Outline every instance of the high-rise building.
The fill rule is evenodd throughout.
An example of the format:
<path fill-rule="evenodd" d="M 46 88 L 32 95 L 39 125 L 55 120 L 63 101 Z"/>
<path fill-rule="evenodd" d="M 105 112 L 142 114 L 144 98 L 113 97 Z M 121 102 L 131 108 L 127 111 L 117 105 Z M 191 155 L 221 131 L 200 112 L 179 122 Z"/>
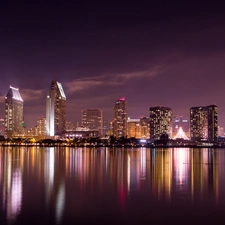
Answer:
<path fill-rule="evenodd" d="M 53 136 L 57 135 L 59 136 L 61 135 L 65 132 L 66 128 L 66 97 L 63 89 L 61 83 L 60 83 L 56 81 L 52 80 L 48 93 L 47 97 L 46 106 L 46 132 L 47 136 Z"/>
<path fill-rule="evenodd" d="M 224 127 L 218 126 L 218 136 L 220 137 L 224 137 L 225 136 Z"/>
<path fill-rule="evenodd" d="M 4 118 L 0 118 L 0 136 L 4 136 L 5 126 L 5 119 Z"/>
<path fill-rule="evenodd" d="M 13 88 L 15 87 L 10 86 L 9 90 L 5 98 L 5 136 L 8 138 L 12 138 L 10 137 L 22 135 L 23 131 L 22 123 L 23 121 L 23 99 L 22 99 L 18 88 Z"/>
<path fill-rule="evenodd" d="M 141 138 L 149 139 L 150 137 L 150 121 L 148 117 L 143 117 L 140 119 L 141 131 Z"/>
<path fill-rule="evenodd" d="M 127 100 L 126 102 L 125 98 L 121 98 L 115 102 L 114 111 L 113 131 L 113 135 L 118 138 L 121 137 L 126 137 L 127 135 L 127 118 L 128 120 L 127 111 Z"/>
<path fill-rule="evenodd" d="M 37 124 L 38 136 L 45 137 L 46 135 L 46 119 L 47 118 L 44 117 L 40 118 L 37 122 Z"/>
<path fill-rule="evenodd" d="M 108 135 L 109 127 L 109 123 L 108 119 L 104 118 L 103 119 L 103 135 Z"/>
<path fill-rule="evenodd" d="M 162 134 L 167 134 L 171 139 L 172 135 L 172 109 L 167 107 L 164 107 L 157 106 L 153 107 L 150 107 L 150 137 L 151 141 L 158 140 L 159 140 Z"/>
<path fill-rule="evenodd" d="M 218 107 L 215 105 L 209 105 L 211 106 L 197 107 L 192 107 L 190 110 L 190 135 L 192 140 L 200 141 L 201 140 L 206 140 L 212 142 L 212 141 L 216 141 L 218 137 Z"/>
<path fill-rule="evenodd" d="M 102 110 L 98 109 L 89 109 L 85 110 L 82 110 L 82 116 L 81 114 L 82 120 L 82 126 L 85 128 L 89 128 L 91 130 L 98 130 L 100 136 L 101 136 L 103 131 L 102 132 L 103 126 L 103 114 Z"/>

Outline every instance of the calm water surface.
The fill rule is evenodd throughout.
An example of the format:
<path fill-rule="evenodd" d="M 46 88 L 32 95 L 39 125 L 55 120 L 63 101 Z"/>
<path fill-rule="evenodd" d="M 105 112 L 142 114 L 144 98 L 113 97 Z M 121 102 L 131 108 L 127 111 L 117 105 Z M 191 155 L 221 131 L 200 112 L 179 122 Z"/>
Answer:
<path fill-rule="evenodd" d="M 139 148 L 135 149 L 107 148 L 70 148 L 0 147 L 0 224 L 102 224 L 225 224 L 225 149 L 193 149 L 187 148 L 153 149 Z"/>

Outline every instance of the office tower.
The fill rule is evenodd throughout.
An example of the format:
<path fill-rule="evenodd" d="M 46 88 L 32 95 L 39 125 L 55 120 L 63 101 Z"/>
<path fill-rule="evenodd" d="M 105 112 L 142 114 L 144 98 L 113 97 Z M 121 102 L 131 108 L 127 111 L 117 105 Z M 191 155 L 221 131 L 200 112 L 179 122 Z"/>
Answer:
<path fill-rule="evenodd" d="M 113 131 L 113 135 L 118 138 L 122 137 L 126 137 L 127 135 L 127 118 L 128 120 L 127 113 L 127 100 L 126 102 L 125 98 L 121 98 L 115 102 L 114 111 Z"/>
<path fill-rule="evenodd" d="M 150 138 L 150 119 L 147 117 L 142 117 L 141 119 L 140 117 L 141 132 L 141 138 L 148 139 Z"/>
<path fill-rule="evenodd" d="M 190 125 L 189 120 L 185 118 L 181 115 L 175 115 L 173 116 L 172 125 L 172 131 L 173 135 L 172 133 L 173 139 L 176 136 L 180 129 L 180 126 L 187 137 L 190 137 Z"/>
<path fill-rule="evenodd" d="M 195 141 L 206 140 L 210 142 L 215 141 L 217 140 L 218 136 L 218 107 L 215 105 L 209 105 L 211 106 L 197 107 L 192 107 L 190 110 L 190 133 L 191 139 Z"/>
<path fill-rule="evenodd" d="M 103 119 L 103 135 L 108 135 L 109 127 L 109 123 L 108 119 L 104 118 Z"/>
<path fill-rule="evenodd" d="M 22 123 L 23 121 L 23 99 L 22 99 L 18 88 L 13 88 L 15 87 L 10 86 L 9 90 L 5 98 L 5 136 L 8 138 L 12 138 L 10 137 L 22 135 L 23 131 Z"/>
<path fill-rule="evenodd" d="M 165 107 L 156 106 L 154 107 L 150 107 L 150 137 L 151 141 L 158 140 L 159 140 L 162 134 L 167 134 L 171 139 L 172 135 L 172 109 Z"/>
<path fill-rule="evenodd" d="M 4 136 L 5 126 L 5 119 L 4 118 L 0 118 L 0 136 Z"/>
<path fill-rule="evenodd" d="M 100 136 L 102 135 L 103 121 L 103 115 L 102 110 L 98 109 L 89 109 L 85 110 L 82 110 L 82 114 L 81 116 L 82 122 L 82 126 L 91 130 L 98 130 Z"/>
<path fill-rule="evenodd" d="M 137 138 L 141 138 L 141 130 L 140 119 L 134 119 L 128 118 L 127 123 L 127 137 L 130 138 L 132 137 Z"/>
<path fill-rule="evenodd" d="M 63 89 L 61 83 L 60 83 L 56 81 L 52 80 L 48 93 L 47 97 L 46 106 L 46 132 L 47 136 L 55 136 L 55 135 L 59 136 L 63 134 L 65 132 L 66 128 L 66 97 Z"/>

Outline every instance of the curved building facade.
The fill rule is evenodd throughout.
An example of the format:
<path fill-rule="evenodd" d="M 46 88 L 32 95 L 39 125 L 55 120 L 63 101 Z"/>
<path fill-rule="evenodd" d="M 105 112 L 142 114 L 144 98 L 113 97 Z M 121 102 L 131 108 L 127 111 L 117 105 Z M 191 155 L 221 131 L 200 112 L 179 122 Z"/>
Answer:
<path fill-rule="evenodd" d="M 5 135 L 8 139 L 9 138 L 16 136 L 19 136 L 23 134 L 23 128 L 22 124 L 23 120 L 23 99 L 22 99 L 18 88 L 13 88 L 15 87 L 10 86 L 9 90 L 5 98 Z"/>
<path fill-rule="evenodd" d="M 46 135 L 49 136 L 60 136 L 65 132 L 66 128 L 66 97 L 63 89 L 61 83 L 58 82 L 54 80 L 52 80 L 48 93 L 46 101 Z"/>

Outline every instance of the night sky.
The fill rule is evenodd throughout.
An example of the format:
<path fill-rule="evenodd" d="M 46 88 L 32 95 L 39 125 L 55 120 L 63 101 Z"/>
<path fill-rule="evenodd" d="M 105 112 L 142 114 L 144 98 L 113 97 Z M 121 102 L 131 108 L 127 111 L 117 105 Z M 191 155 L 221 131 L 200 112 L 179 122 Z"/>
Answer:
<path fill-rule="evenodd" d="M 0 117 L 4 117 L 4 98 L 10 86 L 19 87 L 21 95 L 24 100 L 24 118 L 28 128 L 34 126 L 39 118 L 45 115 L 46 95 L 52 79 L 62 83 L 67 99 L 67 121 L 80 122 L 82 109 L 95 108 L 102 109 L 106 118 L 112 121 L 114 102 L 121 97 L 125 97 L 128 102 L 128 116 L 134 118 L 142 116 L 149 116 L 149 107 L 157 105 L 172 107 L 174 114 L 182 114 L 189 119 L 190 107 L 217 104 L 219 109 L 219 126 L 225 126 L 225 22 L 224 5 L 211 5 L 204 3 L 184 3 L 174 4 L 170 1 L 158 1 L 146 4 L 137 1 L 122 3 L 110 2 L 99 3 L 95 1 L 73 1 L 77 3 L 60 4 L 56 1 L 53 3 L 23 4 L 19 0 L 17 4 L 1 4 L 0 13 Z"/>

